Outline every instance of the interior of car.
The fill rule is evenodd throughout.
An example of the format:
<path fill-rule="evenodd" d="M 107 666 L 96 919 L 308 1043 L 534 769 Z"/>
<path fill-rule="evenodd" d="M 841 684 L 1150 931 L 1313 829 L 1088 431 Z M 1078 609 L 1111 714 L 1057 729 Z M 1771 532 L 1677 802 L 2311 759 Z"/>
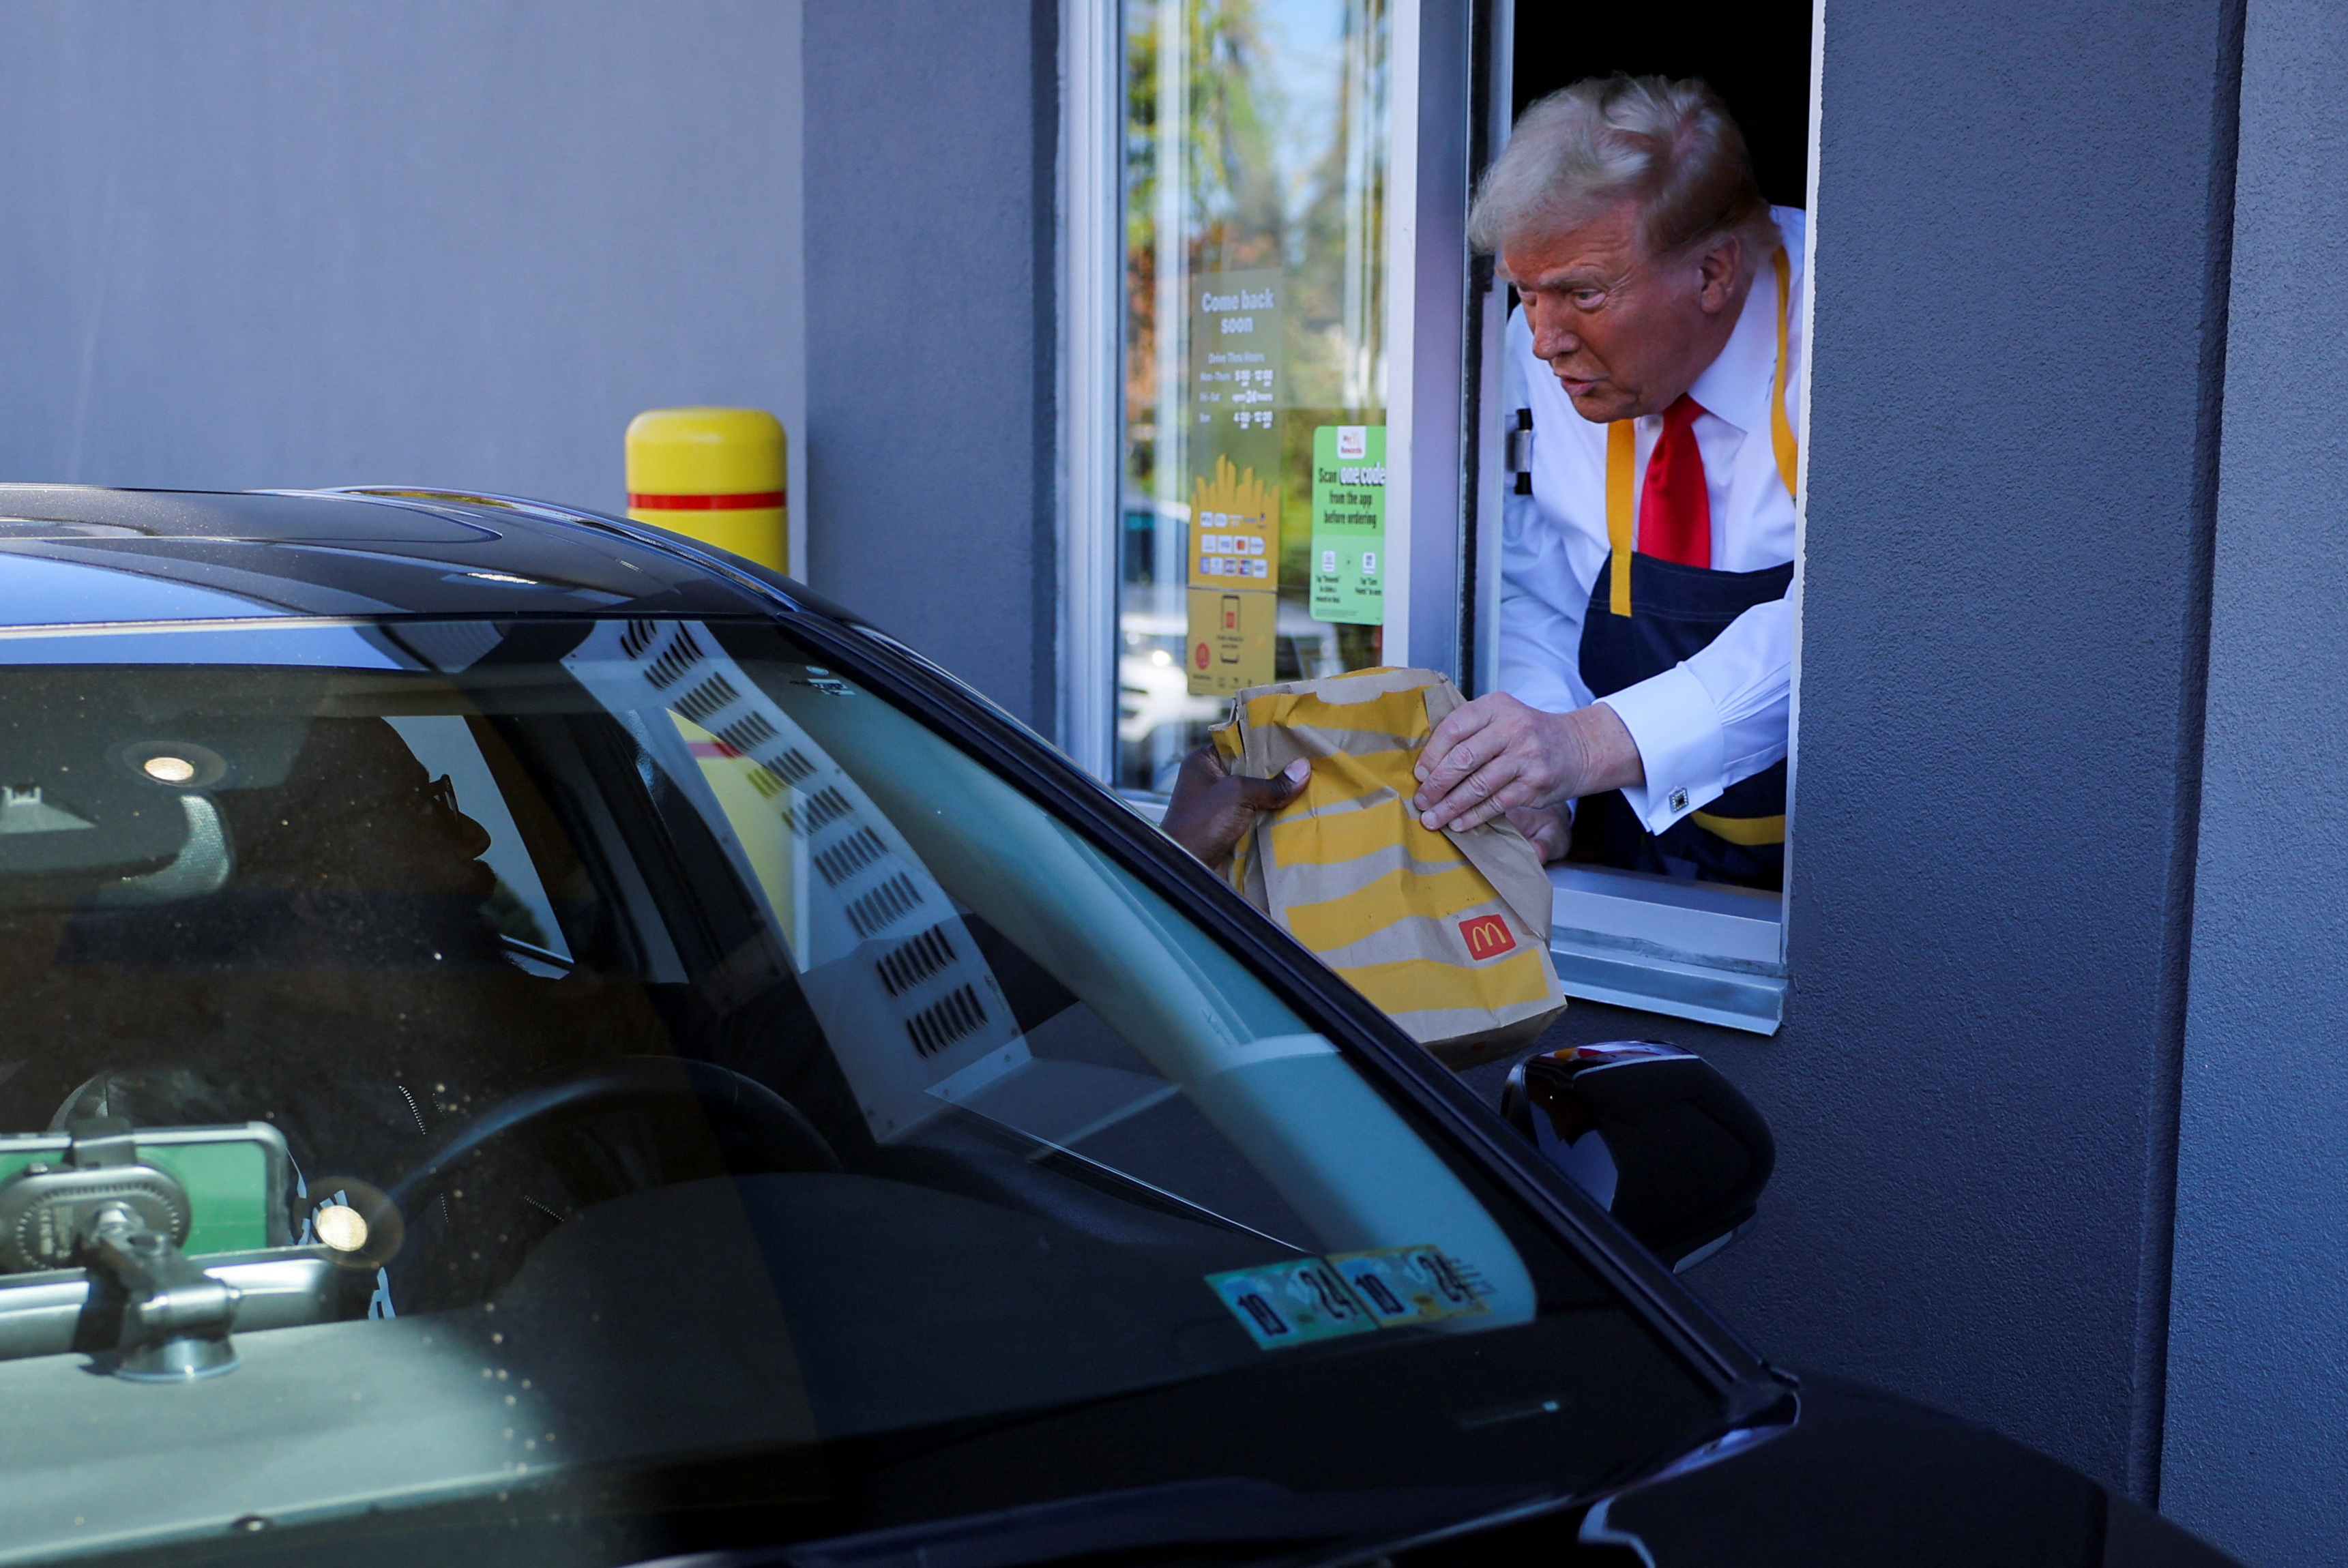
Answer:
<path fill-rule="evenodd" d="M 624 1277 L 613 1254 L 718 1224 L 742 1259 L 772 1259 L 777 1235 L 803 1225 L 823 1268 L 770 1279 L 808 1376 L 855 1368 L 816 1418 L 830 1432 L 1200 1373 L 1251 1360 L 1293 1311 L 1255 1317 L 1201 1282 L 1343 1254 L 1423 1246 L 1422 1306 L 1392 1324 L 1424 1333 L 1531 1315 L 1524 1268 L 1481 1206 L 1321 1039 L 1061 829 L 897 713 L 819 665 L 729 656 L 723 627 L 571 628 L 568 653 L 501 642 L 459 671 L 78 666 L 15 671 L 0 713 L 0 764 L 14 781 L 0 825 L 0 948 L 13 1018 L 0 1108 L 25 1165 L 69 1172 L 126 1123 L 150 1168 L 191 1128 L 265 1153 L 238 1200 L 254 1215 L 230 1253 L 260 1270 L 304 1250 L 338 1265 L 238 1327 L 472 1309 L 568 1271 Z M 957 1306 L 929 1327 L 963 1352 L 907 1357 L 903 1317 L 953 1258 Z M 96 1343 L 94 1307 L 1 1340 L 19 1355 Z M 1054 1325 L 1049 1339 L 985 1333 L 971 1302 Z M 886 1331 L 894 1348 L 839 1356 L 815 1340 Z M 938 798 L 957 796 L 984 828 L 943 819 Z M 417 628 L 384 632 L 423 665 Z"/>

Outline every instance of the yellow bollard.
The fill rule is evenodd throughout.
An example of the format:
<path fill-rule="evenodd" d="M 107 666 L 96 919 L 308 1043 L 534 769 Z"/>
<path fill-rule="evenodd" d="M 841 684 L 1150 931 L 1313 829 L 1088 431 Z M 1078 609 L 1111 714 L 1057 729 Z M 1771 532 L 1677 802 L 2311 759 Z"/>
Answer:
<path fill-rule="evenodd" d="M 786 437 L 778 420 L 763 410 L 716 407 L 654 409 L 636 415 L 627 427 L 624 456 L 630 518 L 671 528 L 781 571 L 788 572 Z"/>

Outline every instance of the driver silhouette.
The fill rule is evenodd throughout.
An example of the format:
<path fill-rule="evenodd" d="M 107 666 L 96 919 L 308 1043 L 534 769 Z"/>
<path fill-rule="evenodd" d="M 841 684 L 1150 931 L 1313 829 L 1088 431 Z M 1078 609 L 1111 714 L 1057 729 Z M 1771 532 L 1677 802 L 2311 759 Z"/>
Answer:
<path fill-rule="evenodd" d="M 218 892 L 123 910 L 83 904 L 67 922 L 55 969 L 75 974 L 79 1002 L 47 1020 L 56 1060 L 79 1058 L 88 1075 L 58 1104 L 50 1124 L 109 1113 L 149 1126 L 269 1121 L 283 1132 L 312 1204 L 338 1179 L 387 1187 L 472 1117 L 535 1076 L 658 1046 L 662 1031 L 633 988 L 606 986 L 584 972 L 556 982 L 523 973 L 507 959 L 483 909 L 496 879 L 482 859 L 490 835 L 458 808 L 448 779 L 432 780 L 389 723 L 377 718 L 317 718 L 283 784 L 213 794 L 234 864 Z M 645 1179 L 623 1139 L 572 1140 L 550 1159 L 545 1139 L 486 1149 L 407 1217 L 407 1240 L 389 1274 L 402 1307 L 477 1297 L 583 1200 Z"/>

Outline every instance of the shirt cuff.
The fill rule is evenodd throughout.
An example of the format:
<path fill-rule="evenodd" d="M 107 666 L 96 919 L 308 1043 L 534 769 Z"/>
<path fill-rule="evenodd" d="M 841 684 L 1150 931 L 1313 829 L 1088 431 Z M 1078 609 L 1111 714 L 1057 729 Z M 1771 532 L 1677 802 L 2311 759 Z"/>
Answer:
<path fill-rule="evenodd" d="M 1719 712 L 1705 686 L 1684 664 L 1601 699 L 1623 723 L 1641 755 L 1645 784 L 1625 787 L 1621 793 L 1650 833 L 1658 834 L 1719 796 L 1725 788 L 1725 736 Z"/>

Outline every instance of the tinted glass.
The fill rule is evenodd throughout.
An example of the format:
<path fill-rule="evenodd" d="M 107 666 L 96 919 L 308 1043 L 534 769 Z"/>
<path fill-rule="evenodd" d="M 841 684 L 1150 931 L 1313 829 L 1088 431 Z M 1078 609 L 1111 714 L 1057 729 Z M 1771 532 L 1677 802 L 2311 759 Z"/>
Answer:
<path fill-rule="evenodd" d="M 617 1562 L 700 1541 L 821 1533 L 923 1514 L 1198 1476 L 1437 1487 L 1438 1505 L 1588 1479 L 1703 1420 L 1702 1394 L 1578 1266 L 1242 966 L 1107 856 L 860 679 L 758 625 L 613 621 L 186 630 L 0 641 L 0 1215 L 33 1215 L 0 1240 L 0 1390 L 19 1437 L 0 1440 L 0 1534 L 28 1554 L 193 1539 L 315 1552 L 322 1531 L 409 1557 L 495 1550 L 523 1524 L 551 1562 Z M 177 1339 L 121 1307 L 144 1287 L 96 1239 L 106 1202 L 243 1294 L 230 1318 L 191 1294 Z M 180 1388 L 118 1378 L 226 1328 L 236 1361 Z M 72 1197 L 73 1182 L 143 1184 L 165 1206 Z"/>
<path fill-rule="evenodd" d="M 1241 688 L 1328 675 L 1384 663 L 1386 215 L 1391 9 L 1385 0 L 1133 0 L 1122 8 L 1125 78 L 1123 240 L 1126 260 L 1122 477 L 1118 526 L 1117 784 L 1159 793 Z"/>

